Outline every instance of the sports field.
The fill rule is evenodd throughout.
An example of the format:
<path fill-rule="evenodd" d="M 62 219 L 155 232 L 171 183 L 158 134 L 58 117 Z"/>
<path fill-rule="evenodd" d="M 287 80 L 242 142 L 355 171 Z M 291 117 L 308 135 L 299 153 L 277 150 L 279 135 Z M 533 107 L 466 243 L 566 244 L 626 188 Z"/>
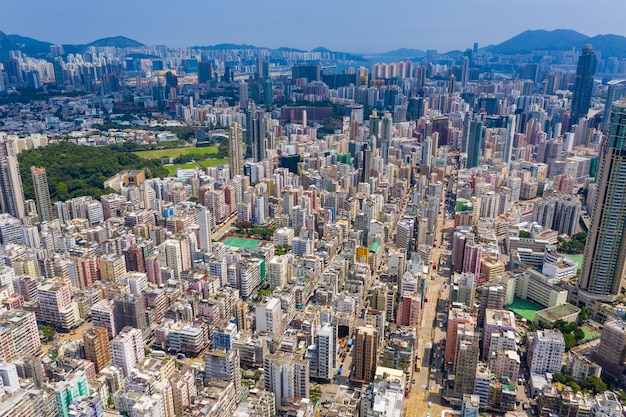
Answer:
<path fill-rule="evenodd" d="M 229 159 L 227 158 L 222 158 L 220 159 L 210 159 L 198 161 L 197 162 L 202 168 L 215 167 L 221 165 L 225 165 L 229 163 Z"/>
<path fill-rule="evenodd" d="M 581 329 L 584 333 L 585 337 L 585 340 L 592 340 L 596 339 L 600 337 L 600 333 L 599 331 L 588 326 L 582 326 Z"/>
<path fill-rule="evenodd" d="M 520 299 L 516 297 L 513 303 L 504 307 L 507 309 L 514 312 L 517 315 L 527 319 L 530 322 L 534 322 L 536 312 L 543 309 L 542 307 L 529 301 Z"/>
<path fill-rule="evenodd" d="M 230 237 L 225 239 L 223 243 L 228 246 L 239 248 L 250 249 L 255 249 L 260 241 L 252 239 L 241 238 L 235 237 Z"/>
<path fill-rule="evenodd" d="M 192 169 L 196 167 L 200 169 L 222 165 L 228 164 L 229 160 L 226 158 L 221 159 L 211 159 L 183 164 L 167 165 L 163 165 L 168 171 L 170 175 L 175 175 L 177 168 L 186 169 Z"/>
<path fill-rule="evenodd" d="M 140 157 L 145 158 L 159 159 L 163 157 L 169 157 L 173 158 L 177 157 L 181 155 L 192 155 L 217 154 L 218 148 L 215 146 L 207 146 L 203 147 L 186 147 L 166 149 L 152 150 L 132 152 Z"/>

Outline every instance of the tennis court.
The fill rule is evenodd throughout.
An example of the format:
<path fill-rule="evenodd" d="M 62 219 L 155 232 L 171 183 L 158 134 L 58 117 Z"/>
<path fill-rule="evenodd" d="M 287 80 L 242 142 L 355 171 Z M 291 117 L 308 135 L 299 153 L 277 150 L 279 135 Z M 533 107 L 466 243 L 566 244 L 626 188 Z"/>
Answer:
<path fill-rule="evenodd" d="M 543 309 L 542 307 L 529 301 L 521 299 L 516 297 L 513 303 L 509 305 L 505 306 L 505 308 L 513 312 L 517 315 L 527 319 L 530 322 L 534 322 L 536 312 Z"/>

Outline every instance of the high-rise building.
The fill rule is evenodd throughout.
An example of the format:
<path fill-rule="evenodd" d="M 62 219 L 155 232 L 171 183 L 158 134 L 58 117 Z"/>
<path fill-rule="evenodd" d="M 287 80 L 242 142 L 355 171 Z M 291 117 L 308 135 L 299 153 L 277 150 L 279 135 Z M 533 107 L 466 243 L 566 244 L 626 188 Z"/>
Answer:
<path fill-rule="evenodd" d="M 256 332 L 265 332 L 276 335 L 281 335 L 283 331 L 282 314 L 281 303 L 279 298 L 271 298 L 266 302 L 256 306 L 255 315 Z"/>
<path fill-rule="evenodd" d="M 479 344 L 477 340 L 475 341 L 464 340 L 458 339 L 457 347 L 455 357 L 455 374 L 454 391 L 455 395 L 460 396 L 467 394 L 473 394 L 477 367 L 479 359 Z"/>
<path fill-rule="evenodd" d="M 531 342 L 527 358 L 529 362 L 529 369 L 531 374 L 539 374 L 560 372 L 562 367 L 563 357 L 565 350 L 565 344 L 563 334 L 557 331 L 551 330 L 538 330 L 535 334 Z"/>
<path fill-rule="evenodd" d="M 594 360 L 604 367 L 602 368 L 616 377 L 623 374 L 626 369 L 626 321 L 622 320 L 610 320 L 605 323 L 602 331 L 600 344 L 597 350 L 594 354 Z"/>
<path fill-rule="evenodd" d="M 40 222 L 49 221 L 55 218 L 55 213 L 51 202 L 47 177 L 45 168 L 35 167 L 31 167 L 31 172 L 38 214 Z"/>
<path fill-rule="evenodd" d="M 35 355 L 39 352 L 41 345 L 37 328 L 37 321 L 34 313 L 18 309 L 14 309 L 0 316 L 0 341 L 0 357 L 3 361 L 12 362 L 25 355 Z"/>
<path fill-rule="evenodd" d="M 137 295 L 125 294 L 124 295 L 117 297 L 114 304 L 114 312 L 115 322 L 118 330 L 130 326 L 134 328 L 144 330 L 148 328 L 145 310 L 145 296 L 142 294 Z"/>
<path fill-rule="evenodd" d="M 373 381 L 375 373 L 378 357 L 378 332 L 375 328 L 367 326 L 361 326 L 356 329 L 356 337 L 354 351 L 354 371 L 353 380 L 367 383 Z"/>
<path fill-rule="evenodd" d="M 256 163 L 264 160 L 266 156 L 265 139 L 265 135 L 266 131 L 265 126 L 265 112 L 261 110 L 255 110 L 250 116 L 250 123 L 249 121 L 250 129 L 248 130 L 249 140 L 250 156 Z"/>
<path fill-rule="evenodd" d="M 145 357 L 143 337 L 142 331 L 138 329 L 130 327 L 126 327 L 122 329 L 117 337 L 110 341 L 111 360 L 111 364 L 121 367 L 124 372 L 124 375 L 128 376 L 130 371 L 138 365 Z"/>
<path fill-rule="evenodd" d="M 482 149 L 482 144 L 483 124 L 481 120 L 477 117 L 476 119 L 470 122 L 468 143 L 467 150 L 467 159 L 466 168 L 471 168 L 479 166 Z"/>
<path fill-rule="evenodd" d="M 103 327 L 94 327 L 87 331 L 83 336 L 85 354 L 85 358 L 93 363 L 97 374 L 105 367 L 111 363 L 111 354 L 109 344 L 109 339 L 107 329 Z"/>
<path fill-rule="evenodd" d="M 8 213 L 19 219 L 23 219 L 25 215 L 24 196 L 17 158 L 18 149 L 14 138 L 0 133 L 0 205 L 4 213 Z"/>
<path fill-rule="evenodd" d="M 308 361 L 297 358 L 291 354 L 287 354 L 280 352 L 276 354 L 264 354 L 263 363 L 264 389 L 270 392 L 274 392 L 276 396 L 276 408 L 283 404 L 285 398 L 289 398 L 293 399 L 298 397 L 307 398 L 309 395 L 309 385 L 310 369 Z"/>
<path fill-rule="evenodd" d="M 63 329 L 69 330 L 75 327 L 80 319 L 78 305 L 76 301 L 72 301 L 72 297 L 73 291 L 69 279 L 64 279 L 59 278 L 51 280 L 40 286 L 37 290 L 39 301 L 39 305 L 36 311 L 38 321 L 46 323 L 57 327 Z"/>
<path fill-rule="evenodd" d="M 211 62 L 200 61 L 198 64 L 198 83 L 201 84 L 209 82 L 213 79 L 213 67 Z"/>
<path fill-rule="evenodd" d="M 215 379 L 232 382 L 239 393 L 241 383 L 240 358 L 238 349 L 233 349 L 228 351 L 219 349 L 208 351 L 204 357 L 206 378 Z"/>
<path fill-rule="evenodd" d="M 231 126 L 229 130 L 229 161 L 230 175 L 231 179 L 238 175 L 243 175 L 243 156 L 241 132 L 239 124 L 235 122 Z"/>
<path fill-rule="evenodd" d="M 583 51 L 579 58 L 576 73 L 572 102 L 572 119 L 574 124 L 577 124 L 580 118 L 586 116 L 590 107 L 591 96 L 593 87 L 593 80 L 596 70 L 597 61 L 595 53 L 591 45 L 588 44 L 583 47 Z"/>
<path fill-rule="evenodd" d="M 590 230 L 585 247 L 583 269 L 578 283 L 580 302 L 586 302 L 591 300 L 614 301 L 620 293 L 626 269 L 626 241 L 623 237 L 626 232 L 626 170 L 626 104 L 614 104 L 612 113 L 610 131 L 601 147 L 599 166 L 596 176 L 596 195 L 592 204 L 592 217 Z"/>
<path fill-rule="evenodd" d="M 606 97 L 605 108 L 603 114 L 603 120 L 602 127 L 603 133 L 607 134 L 609 129 L 610 123 L 610 117 L 613 103 L 618 100 L 622 99 L 626 94 L 626 80 L 613 80 L 608 82 L 607 96 Z"/>
<path fill-rule="evenodd" d="M 311 377 L 320 378 L 331 382 L 337 368 L 337 326 L 325 322 L 317 331 L 315 339 L 315 350 L 311 354 L 309 362 L 311 363 L 310 369 Z M 308 353 L 306 358 L 309 359 Z"/>

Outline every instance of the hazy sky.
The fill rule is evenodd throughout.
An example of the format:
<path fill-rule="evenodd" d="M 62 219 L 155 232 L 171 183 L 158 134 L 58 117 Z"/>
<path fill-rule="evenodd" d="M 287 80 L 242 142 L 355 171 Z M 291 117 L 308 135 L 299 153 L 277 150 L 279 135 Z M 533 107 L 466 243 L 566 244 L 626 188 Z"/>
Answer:
<path fill-rule="evenodd" d="M 481 46 L 499 43 L 527 29 L 573 29 L 591 36 L 608 33 L 626 35 L 626 3 L 622 0 L 441 0 L 157 0 L 0 0 L 0 31 L 9 34 L 17 34 L 55 43 L 87 43 L 102 37 L 124 35 L 146 44 L 164 44 L 171 46 L 210 45 L 220 43 L 243 43 L 271 47 L 285 46 L 306 49 L 322 46 L 335 50 L 354 52 L 381 52 L 403 47 L 444 51 L 471 47 L 474 41 Z"/>

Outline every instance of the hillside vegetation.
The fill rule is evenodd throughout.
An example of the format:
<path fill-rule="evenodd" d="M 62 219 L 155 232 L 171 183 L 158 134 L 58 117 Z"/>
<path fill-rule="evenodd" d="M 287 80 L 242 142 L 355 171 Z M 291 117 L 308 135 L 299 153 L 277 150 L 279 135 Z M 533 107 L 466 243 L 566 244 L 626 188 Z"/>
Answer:
<path fill-rule="evenodd" d="M 107 147 L 92 147 L 65 142 L 51 143 L 47 147 L 23 151 L 18 157 L 25 198 L 35 199 L 30 169 L 31 165 L 46 168 L 51 198 L 54 202 L 84 195 L 88 195 L 97 198 L 106 193 L 103 184 L 106 179 L 125 169 L 137 169 L 146 168 L 146 177 L 166 177 L 168 172 L 162 165 L 160 159 L 148 160 L 131 153 L 120 152 Z"/>

